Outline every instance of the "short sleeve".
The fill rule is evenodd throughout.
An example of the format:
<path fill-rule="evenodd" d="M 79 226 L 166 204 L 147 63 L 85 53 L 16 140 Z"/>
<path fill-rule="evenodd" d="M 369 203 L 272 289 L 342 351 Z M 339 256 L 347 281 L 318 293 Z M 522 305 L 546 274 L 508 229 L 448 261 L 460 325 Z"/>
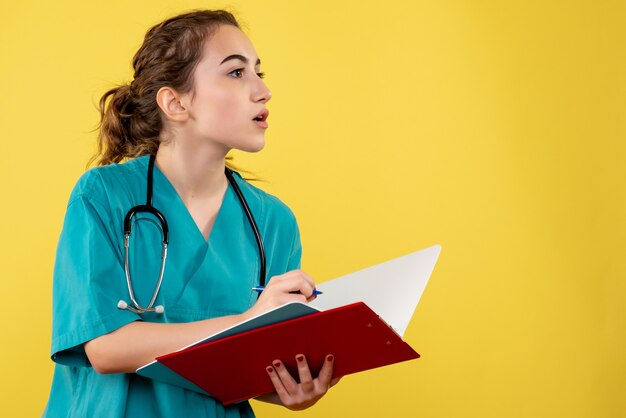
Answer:
<path fill-rule="evenodd" d="M 58 244 L 54 269 L 53 286 L 53 319 L 51 357 L 56 363 L 78 366 L 90 366 L 82 345 L 88 341 L 141 318 L 135 313 L 117 308 L 117 301 L 128 293 L 124 271 L 121 238 L 121 223 L 118 234 L 110 213 L 106 207 L 85 195 L 74 193 L 70 199 Z M 117 238 L 121 244 L 115 244 Z"/>

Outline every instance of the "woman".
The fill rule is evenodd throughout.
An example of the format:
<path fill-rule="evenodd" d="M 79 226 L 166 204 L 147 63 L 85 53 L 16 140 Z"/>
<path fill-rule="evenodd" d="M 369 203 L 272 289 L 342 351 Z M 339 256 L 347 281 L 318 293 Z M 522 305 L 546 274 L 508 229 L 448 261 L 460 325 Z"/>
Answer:
<path fill-rule="evenodd" d="M 311 301 L 314 297 L 314 280 L 300 270 L 301 247 L 297 224 L 292 212 L 281 201 L 246 182 L 236 171 L 231 178 L 240 189 L 255 219 L 265 247 L 267 287 L 258 297 L 250 288 L 259 285 L 259 250 L 249 218 L 225 174 L 225 155 L 232 149 L 254 152 L 263 149 L 270 90 L 265 86 L 256 50 L 228 11 L 195 11 L 166 20 L 149 30 L 133 61 L 134 81 L 109 91 L 100 100 L 99 167 L 85 173 L 72 191 L 58 247 L 54 274 L 52 359 L 56 362 L 52 388 L 44 416 L 178 417 L 187 416 L 224 417 L 255 416 L 247 402 L 225 407 L 213 398 L 138 376 L 133 371 L 156 358 L 289 301 Z M 297 355 L 299 384 L 278 359 L 266 368 L 277 392 L 258 398 L 294 409 L 305 409 L 321 398 L 335 381 L 331 381 L 333 357 L 328 355 L 318 377 L 312 377 L 304 357 Z M 146 204 L 146 196 L 152 189 L 152 206 L 159 209 L 169 224 L 169 244 L 162 284 L 154 302 L 150 304 L 160 275 L 162 231 L 157 218 L 144 212 L 134 214 L 127 262 L 122 227 L 126 213 L 134 206 Z M 148 176 L 153 176 L 151 189 L 148 185 Z M 127 284 L 126 268 L 131 280 Z"/>

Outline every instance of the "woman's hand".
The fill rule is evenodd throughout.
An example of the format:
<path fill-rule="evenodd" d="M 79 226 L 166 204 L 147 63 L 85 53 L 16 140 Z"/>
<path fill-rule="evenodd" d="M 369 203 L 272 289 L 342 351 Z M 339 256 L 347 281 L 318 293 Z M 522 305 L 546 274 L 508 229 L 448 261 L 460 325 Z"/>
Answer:
<path fill-rule="evenodd" d="M 260 295 L 254 306 L 247 311 L 244 315 L 249 318 L 256 316 L 286 303 L 294 301 L 309 302 L 315 299 L 316 295 L 313 294 L 315 289 L 315 284 L 312 278 L 301 270 L 293 270 L 281 275 L 273 276 Z"/>
<path fill-rule="evenodd" d="M 259 400 L 282 404 L 289 409 L 294 410 L 300 410 L 308 408 L 316 403 L 319 399 L 325 395 L 329 388 L 335 385 L 340 378 L 332 379 L 332 375 L 334 359 L 333 355 L 327 355 L 319 374 L 314 380 L 304 355 L 300 354 L 296 356 L 300 384 L 296 382 L 284 365 L 280 360 L 275 360 L 272 365 L 267 367 L 266 370 L 277 392 Z"/>

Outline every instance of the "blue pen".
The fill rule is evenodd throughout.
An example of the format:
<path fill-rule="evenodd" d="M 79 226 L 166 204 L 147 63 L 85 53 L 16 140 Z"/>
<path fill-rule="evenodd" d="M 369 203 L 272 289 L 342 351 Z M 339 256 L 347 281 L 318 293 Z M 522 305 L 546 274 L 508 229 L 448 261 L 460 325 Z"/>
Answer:
<path fill-rule="evenodd" d="M 252 290 L 257 292 L 260 293 L 266 288 L 263 286 L 256 286 L 258 287 L 253 287 Z M 320 295 L 324 293 L 315 289 L 313 292 L 313 295 Z M 289 292 L 291 293 L 298 294 L 301 292 L 297 291 L 299 292 Z"/>

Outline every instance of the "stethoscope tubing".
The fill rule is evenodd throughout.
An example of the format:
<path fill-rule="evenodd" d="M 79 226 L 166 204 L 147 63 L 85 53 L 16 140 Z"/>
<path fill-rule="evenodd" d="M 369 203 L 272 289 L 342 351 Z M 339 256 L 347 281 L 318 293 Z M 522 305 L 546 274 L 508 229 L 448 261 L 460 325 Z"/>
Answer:
<path fill-rule="evenodd" d="M 230 169 L 226 168 L 225 172 L 228 179 L 235 191 L 253 231 L 255 235 L 255 241 L 256 239 L 260 260 L 260 265 L 259 280 L 260 286 L 265 286 L 266 268 L 266 261 L 264 244 L 253 215 L 242 192 L 233 177 L 232 171 Z"/>
<path fill-rule="evenodd" d="M 149 312 L 163 313 L 165 308 L 161 305 L 154 306 L 163 280 L 169 242 L 169 229 L 165 216 L 152 205 L 153 189 L 153 175 L 155 160 L 155 155 L 151 155 L 149 160 L 147 178 L 146 204 L 133 207 L 127 213 L 124 219 L 124 258 L 125 276 L 130 298 L 133 306 L 129 306 L 125 301 L 120 300 L 116 306 L 120 309 L 126 309 L 138 314 Z M 130 238 L 132 230 L 133 218 L 139 213 L 150 213 L 158 219 L 162 233 L 162 242 L 161 265 L 157 283 L 149 304 L 145 307 L 139 304 L 135 295 L 131 279 L 129 255 L 130 251 Z M 264 244 L 253 215 L 242 192 L 234 178 L 231 170 L 226 166 L 225 173 L 239 200 L 254 233 L 257 244 L 260 259 L 259 280 L 260 286 L 265 286 L 266 266 L 266 260 Z"/>

